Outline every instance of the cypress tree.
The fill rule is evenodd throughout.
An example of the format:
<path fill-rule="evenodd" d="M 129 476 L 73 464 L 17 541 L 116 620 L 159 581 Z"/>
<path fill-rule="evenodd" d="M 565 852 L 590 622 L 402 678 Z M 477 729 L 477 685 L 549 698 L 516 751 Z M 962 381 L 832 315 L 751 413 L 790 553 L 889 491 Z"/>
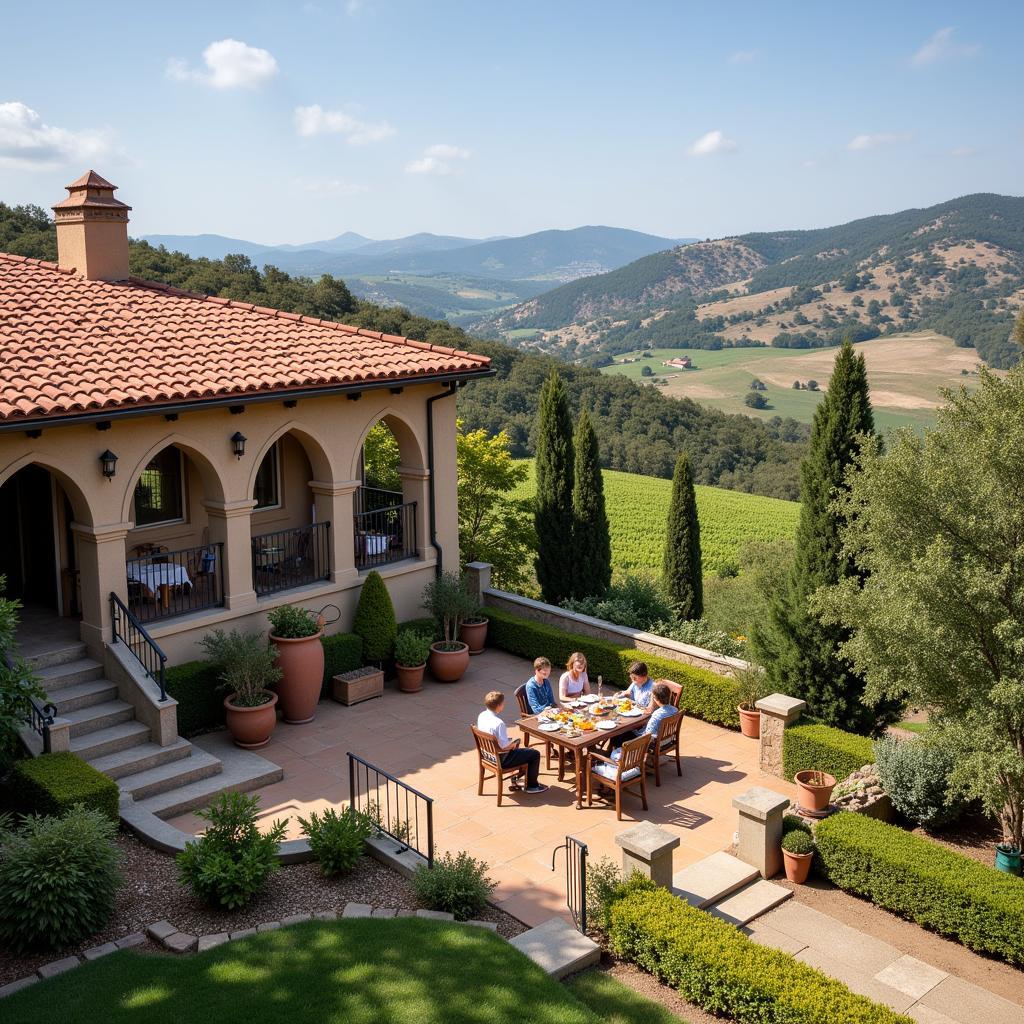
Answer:
<path fill-rule="evenodd" d="M 535 567 L 544 602 L 559 604 L 572 594 L 574 560 L 572 503 L 573 485 L 573 455 L 572 426 L 566 387 L 554 369 L 541 390 L 538 411 L 536 441 L 536 497 L 535 520 L 538 548 Z"/>
<path fill-rule="evenodd" d="M 377 571 L 371 571 L 363 582 L 353 621 L 352 631 L 363 639 L 363 658 L 368 662 L 378 663 L 391 658 L 397 633 L 396 617 L 391 597 L 381 576 Z"/>
<path fill-rule="evenodd" d="M 572 502 L 573 530 L 573 594 L 574 598 L 603 597 L 610 583 L 612 574 L 610 531 L 606 510 L 598 442 L 589 413 L 584 408 L 579 417 L 574 438 L 575 457 Z"/>
<path fill-rule="evenodd" d="M 854 732 L 873 732 L 892 717 L 893 708 L 888 706 L 869 707 L 862 702 L 865 681 L 837 651 L 849 635 L 842 626 L 825 626 L 808 610 L 808 597 L 820 587 L 835 584 L 845 577 L 857 575 L 855 567 L 843 551 L 841 536 L 843 522 L 832 506 L 838 490 L 845 487 L 845 470 L 856 460 L 861 446 L 857 436 L 875 433 L 864 358 L 846 340 L 837 355 L 827 392 L 814 414 L 809 452 L 801 464 L 801 506 L 795 544 L 795 557 L 787 580 L 770 602 L 767 621 L 753 626 L 752 637 L 755 653 L 764 666 L 771 684 L 783 693 L 806 700 L 814 719 Z"/>
<path fill-rule="evenodd" d="M 663 561 L 663 579 L 667 596 L 681 619 L 701 619 L 703 612 L 702 560 L 699 523 L 692 472 L 688 456 L 684 453 L 677 458 L 674 472 Z"/>

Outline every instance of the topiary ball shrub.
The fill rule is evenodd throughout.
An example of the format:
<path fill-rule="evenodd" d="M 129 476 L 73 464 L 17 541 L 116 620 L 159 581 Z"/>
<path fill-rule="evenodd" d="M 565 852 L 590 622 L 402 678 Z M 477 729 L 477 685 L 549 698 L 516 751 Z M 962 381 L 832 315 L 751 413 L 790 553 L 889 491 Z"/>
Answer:
<path fill-rule="evenodd" d="M 967 804 L 963 799 L 951 796 L 950 780 L 954 767 L 954 754 L 936 738 L 901 740 L 886 737 L 875 742 L 874 750 L 880 782 L 896 810 L 913 822 L 928 828 L 937 828 L 951 823 L 961 816 Z"/>
<path fill-rule="evenodd" d="M 781 845 L 782 849 L 794 855 L 801 855 L 813 853 L 814 848 L 814 842 L 809 832 L 801 828 L 795 828 L 782 835 Z"/>
<path fill-rule="evenodd" d="M 475 859 L 465 852 L 461 852 L 456 855 L 448 854 L 435 860 L 432 869 L 422 865 L 413 875 L 412 884 L 417 900 L 429 909 L 452 913 L 457 920 L 464 921 L 475 917 L 484 910 L 497 883 L 487 877 L 488 866 L 485 861 Z"/>
<path fill-rule="evenodd" d="M 29 949 L 56 949 L 76 943 L 101 929 L 112 913 L 121 879 L 119 868 L 120 853 L 116 845 L 117 825 L 101 812 L 78 805 L 60 817 L 27 816 L 17 830 L 10 827 L 9 819 L 0 822 L 0 944 L 17 955 Z"/>
<path fill-rule="evenodd" d="M 312 852 L 325 876 L 345 875 L 353 870 L 364 852 L 366 840 L 375 832 L 374 822 L 368 816 L 350 808 L 345 808 L 340 814 L 333 809 L 327 809 L 322 816 L 312 811 L 308 819 L 300 816 L 298 820 Z"/>
<path fill-rule="evenodd" d="M 397 633 L 397 622 L 391 597 L 379 572 L 373 571 L 367 575 L 362 587 L 353 622 L 353 632 L 363 639 L 363 658 L 369 662 L 381 662 L 391 658 Z"/>
<path fill-rule="evenodd" d="M 276 858 L 278 846 L 286 831 L 286 821 L 275 821 L 267 833 L 261 834 L 257 826 L 258 797 L 235 792 L 221 794 L 208 809 L 196 811 L 210 823 L 203 835 L 188 844 L 176 858 L 180 878 L 203 902 L 233 910 L 249 902 L 279 865 Z"/>

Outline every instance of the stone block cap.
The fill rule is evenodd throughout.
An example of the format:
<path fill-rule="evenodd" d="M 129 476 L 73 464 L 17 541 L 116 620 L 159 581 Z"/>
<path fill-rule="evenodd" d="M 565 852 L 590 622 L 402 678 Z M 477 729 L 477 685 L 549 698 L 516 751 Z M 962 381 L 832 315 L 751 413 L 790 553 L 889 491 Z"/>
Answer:
<path fill-rule="evenodd" d="M 615 836 L 615 842 L 627 852 L 647 861 L 680 845 L 680 838 L 649 822 L 644 822 Z"/>
<path fill-rule="evenodd" d="M 755 707 L 762 712 L 782 718 L 787 723 L 796 719 L 806 709 L 807 705 L 805 701 L 778 693 L 774 693 L 757 701 Z"/>
<path fill-rule="evenodd" d="M 775 792 L 762 787 L 754 787 L 733 798 L 732 805 L 745 815 L 756 820 L 765 821 L 774 813 L 784 811 L 789 805 L 790 799 Z"/>

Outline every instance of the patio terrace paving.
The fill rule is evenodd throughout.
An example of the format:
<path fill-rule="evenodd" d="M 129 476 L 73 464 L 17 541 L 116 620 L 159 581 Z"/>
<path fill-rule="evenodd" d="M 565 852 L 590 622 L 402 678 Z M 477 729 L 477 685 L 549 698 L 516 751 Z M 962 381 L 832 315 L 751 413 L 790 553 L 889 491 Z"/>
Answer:
<path fill-rule="evenodd" d="M 686 717 L 681 728 L 682 778 L 668 761 L 664 764 L 660 789 L 649 778 L 649 811 L 644 813 L 639 797 L 625 796 L 623 822 L 616 821 L 613 803 L 596 797 L 593 808 L 575 809 L 574 777 L 568 772 L 563 783 L 542 764 L 541 781 L 551 786 L 545 795 L 506 794 L 500 809 L 496 804 L 496 782 L 488 776 L 482 797 L 477 795 L 477 758 L 470 731 L 488 690 L 499 689 L 506 693 L 505 721 L 511 724 L 518 716 L 512 691 L 533 672 L 529 661 L 492 649 L 472 660 L 468 672 L 457 684 L 439 684 L 427 678 L 420 694 L 404 694 L 388 683 L 383 698 L 348 707 L 329 701 L 321 702 L 315 722 L 296 726 L 279 723 L 272 739 L 259 753 L 285 770 L 284 780 L 254 792 L 261 798 L 261 820 L 289 817 L 288 838 L 299 837 L 297 815 L 347 804 L 349 793 L 347 752 L 351 751 L 434 799 L 435 844 L 438 852 L 463 850 L 487 861 L 498 888 L 493 901 L 531 927 L 565 911 L 564 854 L 551 871 L 552 852 L 569 833 L 588 845 L 591 864 L 606 854 L 619 863 L 622 854 L 613 837 L 642 819 L 654 822 L 681 838 L 673 861 L 676 870 L 730 845 L 738 822 L 731 798 L 756 784 L 794 798 L 795 786 L 759 771 L 757 742 L 726 729 Z M 169 823 L 191 834 L 201 831 L 205 823 L 192 812 L 172 819 Z M 224 745 L 223 733 L 197 740 L 199 746 Z"/>

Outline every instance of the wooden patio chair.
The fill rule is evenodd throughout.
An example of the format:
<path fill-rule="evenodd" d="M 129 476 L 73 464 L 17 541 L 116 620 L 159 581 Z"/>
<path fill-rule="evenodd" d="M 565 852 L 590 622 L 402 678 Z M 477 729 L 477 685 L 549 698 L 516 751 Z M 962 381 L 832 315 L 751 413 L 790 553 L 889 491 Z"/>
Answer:
<path fill-rule="evenodd" d="M 680 705 L 682 690 L 681 685 L 668 679 L 657 679 L 654 684 L 663 683 L 667 685 L 672 695 L 670 704 L 680 710 Z"/>
<path fill-rule="evenodd" d="M 595 751 L 590 752 L 587 779 L 587 804 L 592 807 L 593 787 L 594 783 L 614 791 L 617 820 L 622 820 L 621 800 L 624 791 L 635 786 L 639 786 L 644 811 L 648 810 L 646 787 L 646 760 L 651 737 L 646 734 L 622 744 L 619 760 L 615 760 Z"/>
<path fill-rule="evenodd" d="M 492 734 L 481 731 L 475 727 L 471 727 L 478 755 L 479 772 L 478 795 L 482 796 L 485 776 L 488 772 L 496 777 L 497 785 L 497 805 L 501 807 L 503 792 L 503 784 L 506 776 L 515 775 L 525 779 L 527 768 L 525 764 L 509 767 L 502 766 L 497 739 Z"/>
<path fill-rule="evenodd" d="M 680 733 L 683 716 L 681 712 L 663 719 L 659 725 L 658 732 L 648 751 L 648 759 L 654 770 L 656 786 L 661 787 L 660 767 L 663 759 L 675 759 L 677 770 L 677 775 L 681 777 Z"/>
<path fill-rule="evenodd" d="M 514 695 L 517 702 L 521 717 L 530 717 L 535 714 L 530 707 L 526 694 L 526 683 L 515 688 Z M 553 751 L 551 743 L 545 740 L 545 761 L 547 769 L 551 771 Z M 523 744 L 526 748 L 531 746 L 531 738 L 525 731 L 522 735 Z M 562 777 L 561 762 L 560 758 L 560 781 Z"/>

